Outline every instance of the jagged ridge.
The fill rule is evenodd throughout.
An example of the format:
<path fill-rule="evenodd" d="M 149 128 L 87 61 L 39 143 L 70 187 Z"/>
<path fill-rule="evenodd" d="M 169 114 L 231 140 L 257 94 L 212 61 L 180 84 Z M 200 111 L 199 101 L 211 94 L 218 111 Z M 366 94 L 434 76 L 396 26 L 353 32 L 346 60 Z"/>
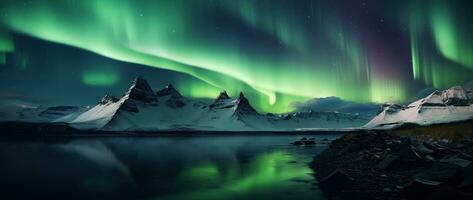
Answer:
<path fill-rule="evenodd" d="M 473 109 L 472 100 L 467 96 L 468 92 L 460 86 L 457 86 L 441 91 L 435 91 L 426 97 L 418 100 L 406 106 L 395 104 L 388 104 L 390 103 L 383 104 L 377 115 L 368 123 L 363 127 L 370 128 L 380 128 L 385 129 L 398 127 L 405 123 L 409 123 L 421 125 L 426 125 L 459 121 L 473 119 Z"/>
<path fill-rule="evenodd" d="M 215 99 L 212 103 L 208 104 L 186 98 L 179 93 L 172 85 L 168 85 L 164 88 L 156 92 L 154 92 L 146 80 L 138 77 L 134 81 L 132 85 L 126 93 L 119 100 L 110 95 L 104 96 L 97 106 L 92 108 L 75 119 L 72 123 L 79 128 L 96 128 L 110 130 L 157 130 L 180 129 L 217 130 L 237 130 L 241 131 L 250 130 L 293 130 L 297 128 L 311 128 L 311 123 L 321 127 L 339 127 L 345 125 L 345 122 L 352 126 L 358 126 L 362 124 L 364 119 L 359 120 L 353 120 L 349 117 L 344 117 L 339 113 L 319 113 L 316 115 L 298 115 L 292 119 L 283 119 L 288 117 L 272 115 L 272 116 L 259 114 L 242 92 L 233 100 L 226 91 L 222 91 Z M 354 119 L 359 116 L 353 115 Z"/>

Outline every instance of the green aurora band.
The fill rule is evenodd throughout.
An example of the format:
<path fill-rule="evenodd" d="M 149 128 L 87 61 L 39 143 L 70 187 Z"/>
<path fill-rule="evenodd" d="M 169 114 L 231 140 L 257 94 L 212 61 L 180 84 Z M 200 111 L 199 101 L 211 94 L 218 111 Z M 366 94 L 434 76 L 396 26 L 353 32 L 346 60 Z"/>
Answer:
<path fill-rule="evenodd" d="M 412 72 L 415 80 L 421 80 L 427 85 L 437 88 L 443 88 L 451 86 L 472 78 L 473 60 L 473 40 L 471 36 L 473 33 L 473 29 L 470 18 L 467 19 L 456 16 L 455 13 L 470 12 L 461 7 L 461 5 L 454 5 L 448 4 L 444 1 L 434 1 L 430 4 L 426 4 L 422 1 L 413 1 L 409 4 L 406 24 L 408 25 L 410 34 L 412 62 Z"/>
<path fill-rule="evenodd" d="M 174 84 L 185 96 L 213 98 L 224 88 L 234 97 L 242 90 L 258 110 L 266 112 L 283 112 L 291 110 L 290 104 L 295 101 L 302 101 L 316 97 L 336 96 L 348 100 L 359 102 L 405 101 L 409 96 L 409 82 L 421 81 L 427 86 L 446 87 L 461 83 L 471 77 L 473 46 L 471 42 L 471 29 L 460 25 L 466 20 L 458 20 L 452 13 L 454 8 L 434 3 L 426 7 L 420 2 L 407 3 L 408 9 L 399 16 L 400 22 L 408 24 L 412 59 L 412 74 L 407 77 L 397 74 L 387 75 L 380 72 L 383 66 L 370 63 L 367 47 L 360 33 L 344 22 L 342 14 L 336 10 L 336 6 L 324 1 L 304 1 L 309 4 L 302 11 L 286 1 L 214 0 L 191 1 L 183 0 L 166 1 L 102 0 L 39 0 L 33 1 L 5 0 L 0 3 L 0 61 L 4 63 L 4 52 L 13 51 L 13 43 L 7 33 L 19 33 L 40 39 L 83 49 L 112 59 L 174 71 L 195 77 L 198 81 L 183 80 Z M 119 79 L 118 75 L 91 72 L 83 74 L 83 81 L 87 86 L 114 85 Z M 246 41 L 242 34 L 254 40 L 260 39 L 264 42 Z M 220 22 L 216 16 L 221 16 L 231 23 Z M 234 24 L 244 27 L 243 31 L 234 29 Z M 466 43 L 459 39 L 468 38 Z M 424 37 L 428 32 L 431 37 Z"/>
<path fill-rule="evenodd" d="M 115 84 L 119 79 L 116 73 L 98 72 L 88 72 L 83 75 L 83 81 L 86 85 L 95 86 L 107 86 Z"/>

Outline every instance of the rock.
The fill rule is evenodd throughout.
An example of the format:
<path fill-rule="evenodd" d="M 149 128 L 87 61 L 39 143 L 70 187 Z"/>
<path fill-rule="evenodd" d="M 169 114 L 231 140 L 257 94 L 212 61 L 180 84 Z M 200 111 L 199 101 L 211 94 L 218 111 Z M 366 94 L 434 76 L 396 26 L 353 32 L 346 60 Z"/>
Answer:
<path fill-rule="evenodd" d="M 463 175 L 463 180 L 459 186 L 461 188 L 466 189 L 470 191 L 473 191 L 473 164 L 470 163 L 468 166 L 460 170 Z"/>
<path fill-rule="evenodd" d="M 403 187 L 401 191 L 404 196 L 408 199 L 427 199 L 428 195 L 437 190 L 441 187 L 442 182 L 433 181 L 429 181 L 417 179 L 413 181 L 404 186 Z"/>
<path fill-rule="evenodd" d="M 469 200 L 473 199 L 471 192 L 463 192 L 454 187 L 450 185 L 441 185 L 441 187 L 436 191 L 431 194 L 429 199 L 440 200 L 448 199 L 463 200 Z"/>
<path fill-rule="evenodd" d="M 471 161 L 473 162 L 473 156 L 465 153 L 462 153 L 458 156 L 461 158 L 466 160 Z"/>
<path fill-rule="evenodd" d="M 382 103 L 380 110 L 376 113 L 379 114 L 385 110 L 386 110 L 387 113 L 392 114 L 400 111 L 406 109 L 406 107 L 398 104 L 384 103 L 383 105 Z"/>
<path fill-rule="evenodd" d="M 374 155 L 371 155 L 369 159 L 373 161 L 375 161 L 380 160 L 381 156 L 376 154 L 372 154 Z"/>
<path fill-rule="evenodd" d="M 379 163 L 375 166 L 378 168 L 388 170 L 395 170 L 409 168 L 415 166 L 422 166 L 426 164 L 424 160 L 417 154 L 412 146 L 403 145 L 400 150 L 400 154 L 391 154 L 386 151 L 383 154 L 375 156 L 370 157 L 371 160 L 379 160 Z M 375 157 L 376 159 L 372 158 Z"/>
<path fill-rule="evenodd" d="M 459 183 L 462 179 L 460 172 L 460 167 L 454 164 L 445 163 L 441 162 L 435 162 L 432 166 L 425 171 L 420 174 L 415 175 L 421 179 L 426 180 L 437 181 L 453 183 Z"/>
<path fill-rule="evenodd" d="M 309 140 L 308 140 L 301 141 L 305 144 L 303 145 L 314 145 L 317 143 L 315 141 Z"/>
<path fill-rule="evenodd" d="M 425 156 L 425 159 L 428 161 L 432 162 L 436 161 L 435 158 L 430 155 L 426 155 L 428 156 Z"/>
<path fill-rule="evenodd" d="M 98 103 L 99 104 L 104 105 L 117 102 L 119 99 L 115 97 L 114 97 L 111 95 L 108 94 L 104 96 Z"/>
<path fill-rule="evenodd" d="M 377 147 L 373 148 L 373 151 L 379 152 L 384 151 L 380 148 Z"/>
<path fill-rule="evenodd" d="M 422 138 L 422 136 L 408 137 L 395 134 L 389 134 L 364 132 L 357 134 L 349 133 L 339 139 L 333 141 L 327 150 L 317 157 L 320 159 L 316 167 L 318 180 L 320 180 L 320 187 L 330 199 L 473 199 L 473 163 L 470 159 L 473 154 L 473 149 L 471 145 L 466 145 L 457 141 Z"/>
<path fill-rule="evenodd" d="M 425 142 L 421 144 L 423 145 L 421 146 L 423 146 L 428 149 L 432 151 L 433 151 L 433 156 L 437 159 L 441 158 L 444 155 L 448 153 L 449 153 L 446 149 L 442 148 L 440 148 L 432 143 Z"/>
<path fill-rule="evenodd" d="M 258 115 L 257 111 L 251 106 L 249 101 L 244 95 L 241 91 L 239 96 L 235 101 L 235 108 L 234 113 L 236 116 L 251 115 Z"/>
<path fill-rule="evenodd" d="M 136 77 L 134 81 L 133 85 L 129 88 L 126 94 L 127 96 L 128 94 L 129 98 L 139 102 L 142 102 L 150 104 L 154 104 L 158 102 L 157 94 L 154 92 L 150 86 L 147 81 L 139 77 Z"/>
<path fill-rule="evenodd" d="M 420 155 L 416 152 L 414 147 L 410 145 L 409 146 L 405 146 L 401 147 L 400 154 L 402 160 L 406 162 L 417 162 L 422 161 L 422 159 Z"/>
<path fill-rule="evenodd" d="M 230 98 L 226 91 L 222 91 L 222 93 L 221 91 L 217 97 L 214 102 L 221 102 L 219 101 L 230 99 Z"/>
<path fill-rule="evenodd" d="M 376 167 L 381 169 L 385 169 L 387 170 L 392 169 L 397 167 L 395 165 L 398 160 L 399 160 L 400 156 L 398 155 L 387 155 L 383 160 L 378 163 Z"/>
<path fill-rule="evenodd" d="M 166 96 L 178 97 L 182 97 L 182 95 L 174 88 L 172 84 L 169 84 L 164 88 L 156 92 L 157 96 L 161 97 Z"/>
<path fill-rule="evenodd" d="M 453 155 L 455 156 L 450 156 L 442 159 L 438 161 L 446 163 L 453 164 L 457 165 L 463 168 L 466 167 L 472 163 L 471 161 L 463 159 L 458 155 Z"/>
<path fill-rule="evenodd" d="M 354 179 L 350 178 L 348 175 L 341 171 L 337 170 L 332 173 L 326 177 L 320 180 L 319 185 L 319 187 L 327 191 L 332 191 L 330 192 L 339 191 L 352 186 L 354 182 Z"/>
<path fill-rule="evenodd" d="M 433 151 L 430 149 L 429 149 L 422 144 L 420 144 L 415 147 L 415 151 L 422 155 L 423 156 L 434 153 L 434 151 Z"/>
<path fill-rule="evenodd" d="M 463 145 L 472 147 L 473 145 L 473 139 L 464 139 L 459 142 Z"/>
<path fill-rule="evenodd" d="M 296 141 L 290 144 L 292 144 L 298 146 L 302 145 L 309 146 L 314 145 L 317 143 L 313 140 L 309 140 L 305 137 L 302 138 L 298 141 Z"/>
<path fill-rule="evenodd" d="M 389 150 L 388 149 L 384 149 L 381 153 L 380 155 L 379 153 L 379 158 L 376 160 L 379 161 L 385 159 L 389 154 Z"/>
<path fill-rule="evenodd" d="M 460 86 L 455 86 L 443 91 L 442 96 L 442 100 L 445 104 L 449 105 L 460 106 L 469 106 L 469 99 L 467 95 L 467 92 Z"/>
<path fill-rule="evenodd" d="M 452 150 L 451 150 L 447 147 L 437 143 L 433 143 L 430 148 L 436 153 L 443 155 L 449 154 L 453 153 Z"/>
<path fill-rule="evenodd" d="M 123 102 L 120 108 L 120 110 L 121 110 L 129 112 L 135 112 L 135 113 L 139 112 L 138 108 L 135 102 L 133 101 L 125 100 L 127 101 Z"/>

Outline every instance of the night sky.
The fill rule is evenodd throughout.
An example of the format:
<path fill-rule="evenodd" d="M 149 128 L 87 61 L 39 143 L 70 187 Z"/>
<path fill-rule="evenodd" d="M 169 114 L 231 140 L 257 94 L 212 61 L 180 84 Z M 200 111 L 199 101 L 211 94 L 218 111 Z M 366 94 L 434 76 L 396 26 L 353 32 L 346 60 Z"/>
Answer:
<path fill-rule="evenodd" d="M 130 0 L 1 0 L 0 5 L 0 99 L 4 103 L 15 102 L 57 105 L 65 104 L 80 105 L 94 105 L 106 92 L 118 96 L 124 93 L 134 77 L 139 75 L 148 80 L 156 91 L 170 82 L 185 96 L 207 99 L 216 97 L 223 88 L 235 97 L 242 90 L 257 109 L 264 112 L 283 112 L 291 110 L 291 104 L 308 100 L 312 98 L 335 96 L 347 101 L 366 103 L 370 102 L 381 103 L 386 101 L 404 103 L 427 88 L 444 88 L 465 83 L 473 79 L 473 1 L 398 0 L 394 1 L 364 0 Z"/>

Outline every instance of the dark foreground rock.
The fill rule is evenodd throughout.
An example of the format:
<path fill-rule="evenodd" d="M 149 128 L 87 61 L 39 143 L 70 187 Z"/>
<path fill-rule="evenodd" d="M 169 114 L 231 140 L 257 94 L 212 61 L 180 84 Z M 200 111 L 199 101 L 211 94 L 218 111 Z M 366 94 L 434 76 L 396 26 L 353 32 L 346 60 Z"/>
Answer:
<path fill-rule="evenodd" d="M 329 199 L 473 199 L 473 144 L 469 138 L 453 142 L 445 140 L 435 140 L 425 137 L 424 138 L 401 136 L 391 133 L 361 132 L 359 133 L 350 133 L 332 142 L 329 148 L 314 158 L 311 167 L 315 170 L 319 185 Z"/>
<path fill-rule="evenodd" d="M 316 145 L 315 138 L 310 138 L 308 139 L 304 137 L 299 140 L 291 143 L 290 144 L 297 146 L 311 146 Z"/>

